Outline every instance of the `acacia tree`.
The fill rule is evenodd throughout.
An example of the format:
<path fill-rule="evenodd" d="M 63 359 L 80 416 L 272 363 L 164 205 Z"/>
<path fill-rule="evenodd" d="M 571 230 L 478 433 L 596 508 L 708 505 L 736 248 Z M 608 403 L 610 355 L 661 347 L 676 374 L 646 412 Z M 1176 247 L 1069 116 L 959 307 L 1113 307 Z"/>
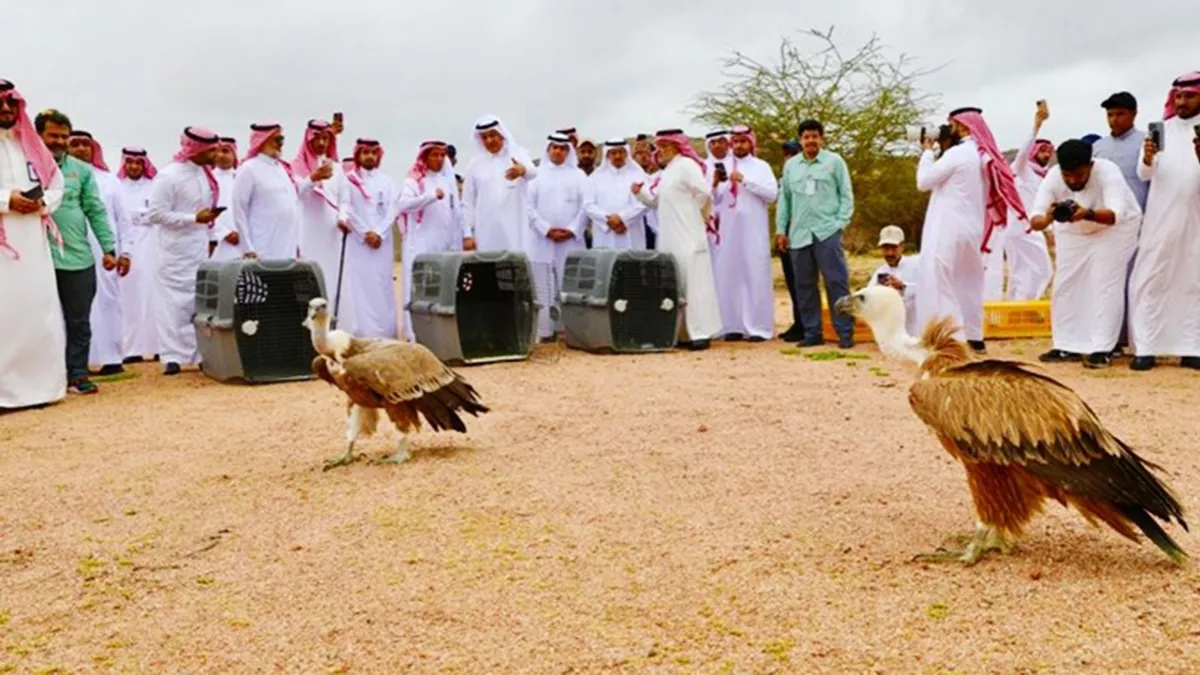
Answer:
<path fill-rule="evenodd" d="M 819 119 L 825 127 L 826 147 L 842 155 L 849 167 L 856 197 L 855 219 L 845 236 L 846 245 L 853 250 L 872 248 L 879 229 L 888 223 L 903 226 L 912 242 L 918 241 L 927 195 L 916 192 L 914 148 L 905 141 L 906 127 L 923 123 L 937 107 L 938 97 L 921 91 L 918 81 L 934 70 L 919 68 L 907 53 L 892 57 L 876 34 L 852 52 L 846 53 L 835 44 L 833 26 L 824 32 L 810 29 L 800 35 L 817 46 L 809 51 L 788 37 L 783 37 L 776 57 L 770 61 L 760 61 L 736 51 L 722 63 L 725 82 L 719 89 L 698 95 L 686 110 L 697 123 L 723 127 L 740 123 L 753 127 L 759 140 L 759 156 L 779 168 L 782 164 L 782 142 L 796 136 L 798 123 L 807 118 Z"/>

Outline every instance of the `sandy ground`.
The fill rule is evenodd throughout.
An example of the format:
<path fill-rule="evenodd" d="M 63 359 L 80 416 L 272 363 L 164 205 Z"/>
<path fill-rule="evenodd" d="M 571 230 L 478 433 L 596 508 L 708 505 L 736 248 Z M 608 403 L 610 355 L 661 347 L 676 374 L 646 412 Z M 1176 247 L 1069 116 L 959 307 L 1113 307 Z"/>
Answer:
<path fill-rule="evenodd" d="M 321 382 L 258 386 L 220 385 L 196 373 L 162 379 L 154 365 L 137 366 L 138 377 L 46 409 L 0 415 L 0 672 L 320 672 L 573 673 L 616 672 L 1171 673 L 1200 671 L 1200 571 L 1174 567 L 1150 544 L 1138 547 L 1053 505 L 1015 554 L 970 568 L 914 565 L 909 558 L 974 525 L 964 477 L 909 410 L 904 392 L 912 373 L 863 346 L 849 359 L 821 349 L 801 353 L 772 343 L 719 345 L 707 353 L 603 357 L 544 346 L 530 362 L 463 369 L 495 412 L 470 422 L 470 435 L 425 434 L 414 439 L 415 460 L 401 467 L 362 463 L 322 473 L 321 462 L 342 451 L 342 395 Z M 1118 435 L 1170 470 L 1170 480 L 1189 505 L 1200 488 L 1200 455 L 1195 451 L 1195 374 L 1166 367 L 1144 374 L 1060 366 L 1050 369 L 1083 395 Z M 993 352 L 1031 359 L 1045 344 L 993 343 Z M 362 447 L 373 456 L 391 452 L 396 436 L 390 428 Z M 1200 542 L 1175 530 L 1182 547 L 1200 552 Z"/>

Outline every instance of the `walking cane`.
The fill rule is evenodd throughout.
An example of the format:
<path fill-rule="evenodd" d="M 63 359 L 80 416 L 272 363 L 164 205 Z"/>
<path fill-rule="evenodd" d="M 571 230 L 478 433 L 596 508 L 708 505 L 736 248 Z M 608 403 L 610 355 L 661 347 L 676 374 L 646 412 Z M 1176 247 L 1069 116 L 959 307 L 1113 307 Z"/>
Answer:
<path fill-rule="evenodd" d="M 347 239 L 349 232 L 343 231 L 336 288 L 335 295 L 333 326 L 336 328 L 339 314 L 340 300 L 344 268 Z"/>

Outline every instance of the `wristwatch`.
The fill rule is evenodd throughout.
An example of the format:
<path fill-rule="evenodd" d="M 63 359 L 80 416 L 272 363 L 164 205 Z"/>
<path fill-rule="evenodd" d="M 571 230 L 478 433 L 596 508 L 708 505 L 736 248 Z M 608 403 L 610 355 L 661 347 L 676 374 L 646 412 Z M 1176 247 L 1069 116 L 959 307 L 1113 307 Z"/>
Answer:
<path fill-rule="evenodd" d="M 1094 209 L 1088 208 L 1085 212 L 1085 219 L 1091 221 L 1095 221 L 1096 213 Z"/>

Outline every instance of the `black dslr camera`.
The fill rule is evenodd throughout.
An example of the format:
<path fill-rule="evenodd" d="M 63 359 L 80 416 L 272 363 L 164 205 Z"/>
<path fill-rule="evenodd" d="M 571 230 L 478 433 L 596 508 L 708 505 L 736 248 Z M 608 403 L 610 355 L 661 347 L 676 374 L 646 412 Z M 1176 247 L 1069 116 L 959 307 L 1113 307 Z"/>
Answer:
<path fill-rule="evenodd" d="M 1066 200 L 1052 204 L 1052 216 L 1054 221 L 1062 223 L 1069 222 L 1077 208 L 1077 203 L 1073 200 Z"/>

